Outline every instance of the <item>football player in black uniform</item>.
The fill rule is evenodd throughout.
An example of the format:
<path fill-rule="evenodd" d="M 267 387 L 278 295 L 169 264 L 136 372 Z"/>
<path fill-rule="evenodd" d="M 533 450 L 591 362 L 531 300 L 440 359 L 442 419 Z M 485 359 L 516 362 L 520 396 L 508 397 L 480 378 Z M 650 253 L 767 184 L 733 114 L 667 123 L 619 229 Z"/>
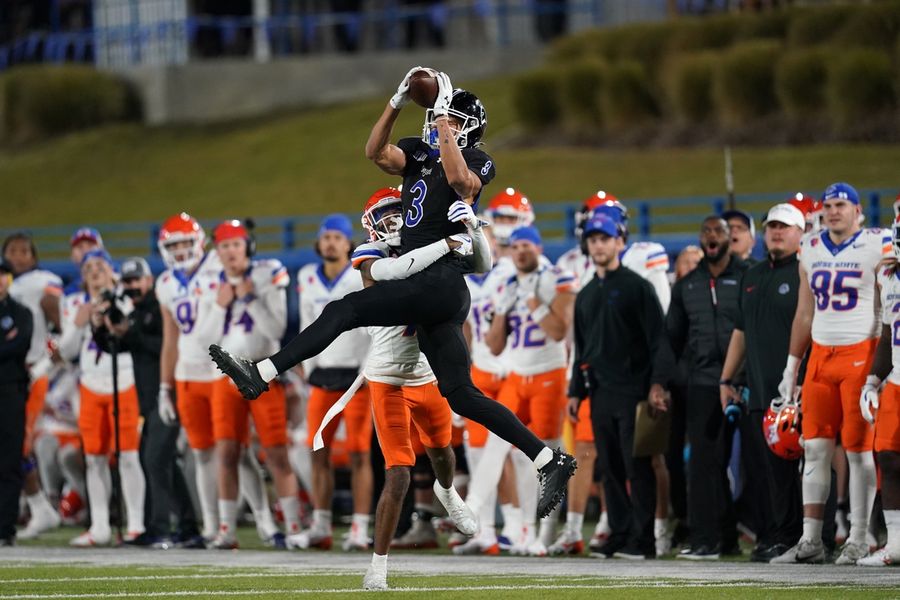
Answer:
<path fill-rule="evenodd" d="M 267 382 L 300 362 L 321 352 L 341 333 L 357 327 L 415 325 L 419 343 L 437 377 L 439 388 L 455 413 L 480 423 L 524 452 L 535 463 L 540 480 L 539 517 L 545 517 L 563 498 L 567 481 L 577 467 L 573 457 L 547 447 L 508 409 L 483 395 L 471 381 L 469 351 L 461 330 L 469 309 L 470 297 L 463 275 L 471 270 L 470 263 L 455 253 L 444 251 L 444 257 L 422 271 L 401 280 L 406 274 L 391 274 L 380 279 L 374 268 L 380 261 L 372 261 L 372 278 L 380 283 L 327 304 L 321 316 L 272 357 L 256 364 L 248 360 L 232 357 L 215 345 L 210 348 L 211 356 L 247 398 L 254 398 L 268 388 Z M 482 189 L 496 175 L 492 159 L 479 148 L 487 122 L 485 108 L 473 93 L 453 88 L 446 73 L 436 73 L 439 94 L 432 108 L 427 109 L 422 138 L 404 138 L 396 145 L 390 144 L 391 131 L 402 107 L 409 101 L 409 77 L 421 67 L 409 71 L 373 128 L 366 145 L 366 156 L 387 174 L 403 176 L 402 203 L 404 221 L 401 235 L 402 255 L 410 261 L 402 264 L 410 273 L 416 271 L 415 256 L 438 241 L 481 225 L 470 206 L 476 204 Z M 450 206 L 461 198 L 469 206 L 462 216 L 455 210 L 450 221 Z"/>

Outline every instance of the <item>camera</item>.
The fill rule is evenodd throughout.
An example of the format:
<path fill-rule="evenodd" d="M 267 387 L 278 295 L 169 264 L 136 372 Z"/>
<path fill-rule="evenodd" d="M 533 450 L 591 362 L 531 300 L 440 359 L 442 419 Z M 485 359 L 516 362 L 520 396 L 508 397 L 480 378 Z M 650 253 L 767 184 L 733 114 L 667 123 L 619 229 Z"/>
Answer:
<path fill-rule="evenodd" d="M 109 303 L 109 307 L 105 310 L 103 314 L 108 317 L 110 321 L 113 325 L 117 325 L 123 322 L 126 318 L 125 305 L 124 306 L 125 295 L 117 294 L 114 290 L 108 289 L 103 289 L 100 294 L 101 299 Z"/>

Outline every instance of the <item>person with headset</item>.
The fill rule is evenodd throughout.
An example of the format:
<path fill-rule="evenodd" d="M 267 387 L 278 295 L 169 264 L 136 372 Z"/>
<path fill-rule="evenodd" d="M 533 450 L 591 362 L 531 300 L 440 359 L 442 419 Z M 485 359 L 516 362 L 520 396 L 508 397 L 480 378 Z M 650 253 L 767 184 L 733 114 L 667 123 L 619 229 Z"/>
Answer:
<path fill-rule="evenodd" d="M 211 307 L 198 321 L 197 328 L 204 345 L 217 343 L 233 352 L 248 356 L 264 357 L 278 348 L 287 324 L 287 288 L 290 277 L 281 262 L 275 259 L 254 259 L 255 241 L 251 234 L 251 224 L 237 220 L 226 220 L 214 229 L 213 238 L 215 249 L 222 266 L 216 300 Z M 222 549 L 237 548 L 236 532 L 239 491 L 239 466 L 243 446 L 247 446 L 249 428 L 248 417 L 252 415 L 285 517 L 287 534 L 299 533 L 299 508 L 296 482 L 288 459 L 287 444 L 287 410 L 284 389 L 280 384 L 271 385 L 268 391 L 251 402 L 245 400 L 229 378 L 222 376 L 213 383 L 212 398 L 212 427 L 218 461 L 218 500 L 220 531 L 212 546 Z"/>

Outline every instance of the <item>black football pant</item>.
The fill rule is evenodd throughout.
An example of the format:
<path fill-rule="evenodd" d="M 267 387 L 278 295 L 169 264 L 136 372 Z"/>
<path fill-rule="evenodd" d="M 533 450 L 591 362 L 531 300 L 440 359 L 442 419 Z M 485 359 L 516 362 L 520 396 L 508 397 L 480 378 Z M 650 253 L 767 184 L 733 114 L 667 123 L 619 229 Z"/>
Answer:
<path fill-rule="evenodd" d="M 169 426 L 162 422 L 157 410 L 153 409 L 147 412 L 141 438 L 141 455 L 147 482 L 147 514 L 145 520 L 148 535 L 158 537 L 171 535 L 171 517 L 174 511 L 178 525 L 178 534 L 183 537 L 191 537 L 199 532 L 188 486 L 183 473 L 177 461 L 177 442 L 180 430 L 179 425 Z"/>
<path fill-rule="evenodd" d="M 419 344 L 437 378 L 439 389 L 455 413 L 479 423 L 520 450 L 533 460 L 545 445 L 511 412 L 500 404 L 486 397 L 471 381 L 469 349 L 462 332 L 462 326 L 468 314 L 470 303 L 469 291 L 462 275 L 456 268 L 444 263 L 437 263 L 424 271 L 404 280 L 381 282 L 326 305 L 320 317 L 289 342 L 282 350 L 270 358 L 280 374 L 302 361 L 320 353 L 343 332 L 360 327 L 415 325 Z"/>
<path fill-rule="evenodd" d="M 22 454 L 25 432 L 25 410 L 28 388 L 26 382 L 0 384 L 0 405 L 3 411 L 3 416 L 0 420 L 0 539 L 14 538 L 16 533 L 16 523 L 19 511 L 19 498 L 23 485 Z"/>

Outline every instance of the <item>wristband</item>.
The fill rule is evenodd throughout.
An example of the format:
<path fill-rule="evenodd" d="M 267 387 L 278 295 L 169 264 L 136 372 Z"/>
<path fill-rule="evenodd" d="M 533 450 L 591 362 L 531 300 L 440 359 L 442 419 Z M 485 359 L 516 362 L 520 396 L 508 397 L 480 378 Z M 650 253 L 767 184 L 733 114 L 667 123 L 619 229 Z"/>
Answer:
<path fill-rule="evenodd" d="M 547 305 L 541 304 L 529 314 L 534 322 L 539 323 L 548 315 L 550 314 L 551 310 Z"/>

